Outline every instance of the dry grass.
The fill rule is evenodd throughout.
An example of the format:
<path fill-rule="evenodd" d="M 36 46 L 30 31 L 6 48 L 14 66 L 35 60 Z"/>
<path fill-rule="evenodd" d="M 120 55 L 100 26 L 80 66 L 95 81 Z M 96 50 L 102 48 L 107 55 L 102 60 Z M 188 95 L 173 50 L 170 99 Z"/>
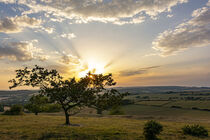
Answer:
<path fill-rule="evenodd" d="M 29 140 L 38 139 L 42 140 L 49 139 L 61 139 L 84 140 L 139 140 L 144 139 L 143 135 L 142 135 L 144 123 L 147 121 L 145 120 L 141 120 L 131 119 L 119 117 L 71 117 L 70 119 L 72 124 L 79 124 L 82 126 L 67 126 L 63 125 L 64 121 L 64 116 L 47 114 L 43 114 L 36 116 L 32 114 L 28 114 L 21 116 L 8 116 L 0 115 L 0 140 L 21 139 L 31 139 Z M 181 129 L 185 124 L 180 122 L 173 122 L 161 121 L 160 123 L 164 125 L 164 130 L 159 137 L 164 140 L 168 139 L 173 140 L 180 140 L 184 139 L 195 140 L 201 139 L 196 137 L 186 136 L 182 134 Z M 210 124 L 200 124 L 204 126 L 210 131 Z M 203 139 L 210 139 L 209 137 Z"/>

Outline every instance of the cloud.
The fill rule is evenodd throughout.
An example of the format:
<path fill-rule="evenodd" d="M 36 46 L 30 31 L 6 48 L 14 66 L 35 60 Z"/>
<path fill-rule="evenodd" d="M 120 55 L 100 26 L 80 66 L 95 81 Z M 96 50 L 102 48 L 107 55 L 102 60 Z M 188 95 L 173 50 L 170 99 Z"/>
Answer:
<path fill-rule="evenodd" d="M 70 39 L 70 40 L 77 37 L 76 36 L 74 33 L 69 33 L 67 34 L 62 34 L 61 37 Z"/>
<path fill-rule="evenodd" d="M 41 24 L 41 20 L 39 20 L 35 18 L 31 18 L 25 15 L 23 16 L 7 17 L 3 19 L 0 19 L 0 32 L 9 33 L 14 33 L 21 32 L 24 26 L 25 27 L 34 28 Z"/>
<path fill-rule="evenodd" d="M 179 25 L 174 29 L 172 30 L 168 30 L 160 34 L 159 35 L 153 43 L 153 48 L 161 52 L 160 56 L 167 56 L 176 54 L 178 52 L 194 47 L 201 47 L 210 45 L 210 7 L 204 7 L 193 11 L 192 16 L 190 20 Z"/>
<path fill-rule="evenodd" d="M 15 32 L 19 32 L 22 30 L 19 28 L 18 27 L 11 19 L 7 18 L 6 18 L 2 20 L 0 20 L 0 32 L 11 33 Z"/>
<path fill-rule="evenodd" d="M 67 55 L 65 54 L 64 53 L 60 60 L 61 63 L 68 64 L 77 65 L 81 63 L 79 58 L 70 54 Z"/>
<path fill-rule="evenodd" d="M 108 22 L 116 24 L 133 24 L 140 23 L 144 20 L 140 19 L 140 20 L 134 18 L 138 15 L 144 14 L 148 15 L 153 18 L 159 14 L 159 13 L 171 11 L 171 8 L 176 5 L 188 2 L 188 0 L 68 0 L 70 1 L 64 0 L 51 0 L 45 1 L 41 0 L 30 0 L 24 1 L 19 0 L 18 3 L 23 4 L 31 8 L 30 10 L 25 12 L 25 14 L 28 14 L 37 12 L 44 11 L 53 15 L 53 16 L 64 17 L 71 19 L 75 19 L 75 23 L 86 23 L 92 21 Z M 17 1 L 13 0 L 3 0 L 3 2 L 8 3 L 13 3 Z"/>
<path fill-rule="evenodd" d="M 33 42 L 34 44 L 34 40 L 30 41 L 26 41 L 16 42 L 2 42 L 0 45 L 0 59 L 4 59 L 7 58 L 12 61 L 31 61 L 33 59 L 38 59 L 43 61 L 45 56 L 42 54 L 42 50 L 38 48 L 34 47 Z"/>
<path fill-rule="evenodd" d="M 168 14 L 167 16 L 168 18 L 172 18 L 174 16 L 172 14 Z"/>
<path fill-rule="evenodd" d="M 49 56 L 47 55 L 41 55 L 37 56 L 37 58 L 38 60 L 43 62 L 44 61 L 48 60 L 49 58 Z"/>
<path fill-rule="evenodd" d="M 42 27 L 43 30 L 49 34 L 52 34 L 54 32 L 54 28 L 46 27 Z"/>
<path fill-rule="evenodd" d="M 131 24 L 137 24 L 141 23 L 145 21 L 145 16 L 141 16 L 137 17 L 131 18 L 125 20 L 119 19 L 118 19 L 114 21 L 113 22 L 113 23 L 118 25 Z"/>
<path fill-rule="evenodd" d="M 207 4 L 207 6 L 210 6 L 210 0 L 209 0 Z"/>
<path fill-rule="evenodd" d="M 121 71 L 120 74 L 120 76 L 133 76 L 147 73 L 148 71 L 152 69 L 158 68 L 161 66 L 151 66 L 153 67 L 139 68 L 141 69 L 131 70 Z"/>

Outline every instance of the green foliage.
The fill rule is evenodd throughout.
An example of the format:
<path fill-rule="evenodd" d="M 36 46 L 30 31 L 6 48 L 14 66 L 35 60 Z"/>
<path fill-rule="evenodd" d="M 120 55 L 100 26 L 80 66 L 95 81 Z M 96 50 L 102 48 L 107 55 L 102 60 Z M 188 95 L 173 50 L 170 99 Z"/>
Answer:
<path fill-rule="evenodd" d="M 11 106 L 10 110 L 5 111 L 4 115 L 23 115 L 23 106 L 21 105 L 15 105 Z"/>
<path fill-rule="evenodd" d="M 156 135 L 160 134 L 163 130 L 163 126 L 159 123 L 153 120 L 150 121 L 149 121 L 145 124 L 144 128 L 144 132 L 143 133 L 145 137 L 146 140 L 156 140 L 158 139 Z"/>
<path fill-rule="evenodd" d="M 0 104 L 0 112 L 4 112 L 4 106 Z"/>
<path fill-rule="evenodd" d="M 86 106 L 91 107 L 98 108 L 102 110 L 106 109 L 111 106 L 118 104 L 121 100 L 123 98 L 124 94 L 119 93 L 117 90 L 108 88 L 117 84 L 113 79 L 111 74 L 106 75 L 100 74 L 94 74 L 88 73 L 86 77 L 77 80 L 73 78 L 66 80 L 65 81 L 61 75 L 55 70 L 50 70 L 40 67 L 36 65 L 34 69 L 23 68 L 25 69 L 16 70 L 16 78 L 9 81 L 13 85 L 9 88 L 14 88 L 20 86 L 29 86 L 36 87 L 40 88 L 40 93 L 48 97 L 52 102 L 60 104 L 65 113 L 66 119 L 66 124 L 70 124 L 69 119 L 70 113 L 72 109 L 77 108 L 75 109 L 81 108 Z"/>
<path fill-rule="evenodd" d="M 40 94 L 38 95 L 34 95 L 30 98 L 29 103 L 25 105 L 25 108 L 29 110 L 31 112 L 35 113 L 35 115 L 38 115 L 38 113 L 43 112 L 45 108 L 45 106 L 48 102 L 48 98 Z"/>
<path fill-rule="evenodd" d="M 62 108 L 61 109 L 61 105 L 57 104 L 46 104 L 44 107 L 44 112 L 52 113 L 55 112 L 60 112 Z"/>
<path fill-rule="evenodd" d="M 183 133 L 189 135 L 200 137 L 207 137 L 208 135 L 208 130 L 206 129 L 202 126 L 195 124 L 193 125 L 187 125 L 182 128 Z"/>
<path fill-rule="evenodd" d="M 90 107 L 95 108 L 97 110 L 97 114 L 102 114 L 102 111 L 107 110 L 113 107 L 118 106 L 121 104 L 122 100 L 128 93 L 126 93 L 122 94 L 118 92 L 118 91 L 114 89 L 108 90 L 106 89 L 103 94 L 99 94 L 95 97 L 95 101 L 94 102 Z"/>
<path fill-rule="evenodd" d="M 125 114 L 121 107 L 119 106 L 115 106 L 110 110 L 109 115 L 124 115 Z"/>

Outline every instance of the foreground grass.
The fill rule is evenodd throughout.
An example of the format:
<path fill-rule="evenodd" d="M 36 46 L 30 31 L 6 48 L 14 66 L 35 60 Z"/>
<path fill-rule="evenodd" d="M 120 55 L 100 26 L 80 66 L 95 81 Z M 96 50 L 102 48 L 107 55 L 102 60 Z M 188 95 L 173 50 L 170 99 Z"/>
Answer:
<path fill-rule="evenodd" d="M 139 140 L 144 139 L 143 135 L 142 135 L 144 123 L 147 121 L 145 120 L 138 120 L 119 117 L 71 117 L 70 119 L 72 124 L 79 124 L 82 126 L 67 126 L 63 125 L 64 121 L 64 116 L 45 114 L 43 114 L 36 116 L 32 114 L 28 114 L 21 116 L 8 116 L 0 115 L 0 140 L 21 139 L 31 139 L 29 140 L 38 139 L 42 140 L 49 139 L 61 139 L 84 140 Z M 201 139 L 196 137 L 186 136 L 182 134 L 181 129 L 185 124 L 180 122 L 170 122 L 162 121 L 159 123 L 163 124 L 163 131 L 159 137 L 163 140 L 171 139 L 169 140 L 180 140 L 184 139 L 191 140 L 196 140 Z M 204 126 L 210 131 L 210 123 L 200 124 Z M 209 137 L 203 139 L 210 139 Z"/>

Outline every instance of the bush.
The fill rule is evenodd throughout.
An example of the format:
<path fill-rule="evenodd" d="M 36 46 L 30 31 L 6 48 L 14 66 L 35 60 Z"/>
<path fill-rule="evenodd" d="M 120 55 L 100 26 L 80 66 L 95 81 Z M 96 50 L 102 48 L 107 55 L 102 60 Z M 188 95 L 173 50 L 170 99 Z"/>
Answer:
<path fill-rule="evenodd" d="M 0 105 L 0 112 L 4 112 L 4 106 L 2 105 Z"/>
<path fill-rule="evenodd" d="M 144 130 L 143 135 L 144 135 L 146 140 L 156 140 L 159 139 L 155 136 L 159 134 L 163 131 L 163 126 L 159 123 L 153 120 L 149 121 L 144 125 Z"/>
<path fill-rule="evenodd" d="M 4 115 L 23 115 L 23 107 L 20 105 L 15 105 L 11 106 L 10 110 L 5 111 Z"/>
<path fill-rule="evenodd" d="M 202 126 L 194 124 L 195 125 L 187 125 L 182 128 L 183 133 L 186 134 L 199 137 L 207 137 L 208 135 L 208 130 L 206 129 Z"/>
<path fill-rule="evenodd" d="M 124 115 L 125 114 L 123 110 L 118 106 L 116 107 L 114 107 L 110 110 L 109 115 Z"/>

